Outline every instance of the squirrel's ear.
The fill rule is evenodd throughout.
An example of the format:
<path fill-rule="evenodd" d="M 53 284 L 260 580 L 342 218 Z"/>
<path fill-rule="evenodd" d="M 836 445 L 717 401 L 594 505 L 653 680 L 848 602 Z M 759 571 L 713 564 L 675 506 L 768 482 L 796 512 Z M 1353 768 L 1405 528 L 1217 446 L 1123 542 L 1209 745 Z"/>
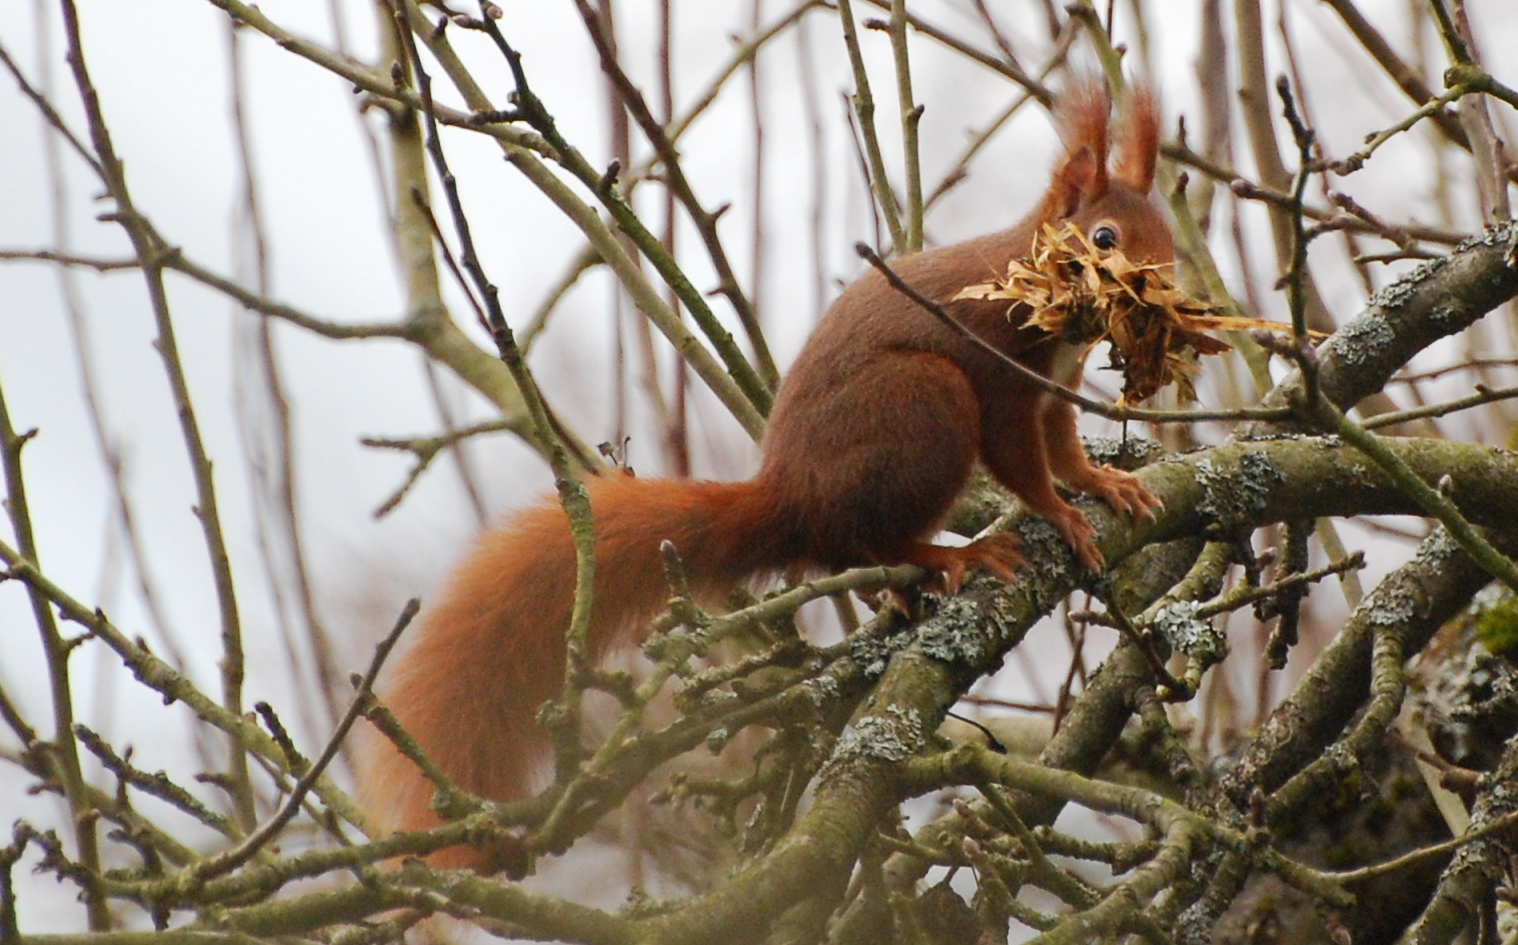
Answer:
<path fill-rule="evenodd" d="M 1113 176 L 1142 193 L 1148 193 L 1154 183 L 1159 146 L 1161 117 L 1157 97 L 1151 88 L 1136 85 L 1131 91 L 1119 130 L 1118 155 Z"/>
<path fill-rule="evenodd" d="M 1071 216 L 1086 202 L 1100 195 L 1105 188 L 1105 169 L 1100 165 L 1092 148 L 1088 146 L 1081 146 L 1072 152 L 1055 174 L 1051 186 L 1051 195 L 1059 219 Z"/>
<path fill-rule="evenodd" d="M 1065 158 L 1054 176 L 1055 207 L 1060 216 L 1069 216 L 1084 202 L 1089 202 L 1102 196 L 1108 189 L 1108 169 L 1111 99 L 1105 82 L 1097 75 L 1078 76 L 1059 97 L 1054 108 L 1055 123 L 1065 147 Z"/>

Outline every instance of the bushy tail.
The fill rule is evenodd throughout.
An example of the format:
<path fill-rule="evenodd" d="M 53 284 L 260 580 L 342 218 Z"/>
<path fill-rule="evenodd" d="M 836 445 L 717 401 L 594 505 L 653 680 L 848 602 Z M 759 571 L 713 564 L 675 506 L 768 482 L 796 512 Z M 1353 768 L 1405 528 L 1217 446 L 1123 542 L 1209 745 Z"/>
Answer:
<path fill-rule="evenodd" d="M 555 499 L 514 515 L 503 527 L 484 534 L 423 618 L 381 685 L 380 697 L 434 761 L 466 790 L 497 800 L 523 797 L 548 758 L 547 735 L 534 719 L 539 706 L 560 692 L 575 580 L 575 554 L 566 518 Z M 750 483 L 689 482 L 610 476 L 588 482 L 597 538 L 595 595 L 590 640 L 593 657 L 633 640 L 670 597 L 657 550 L 664 539 L 675 543 L 698 594 L 730 586 L 758 571 L 778 567 L 766 503 Z M 385 831 L 424 829 L 440 822 L 428 807 L 434 793 L 431 784 L 375 730 L 364 725 L 358 744 L 359 797 Z M 432 857 L 437 866 L 474 864 L 473 852 L 459 847 Z"/>

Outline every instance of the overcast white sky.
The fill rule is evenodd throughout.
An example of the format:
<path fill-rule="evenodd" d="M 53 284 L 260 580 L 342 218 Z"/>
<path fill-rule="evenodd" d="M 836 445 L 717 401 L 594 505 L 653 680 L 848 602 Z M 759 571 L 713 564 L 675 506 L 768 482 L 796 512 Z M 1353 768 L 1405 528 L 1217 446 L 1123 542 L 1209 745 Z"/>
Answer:
<path fill-rule="evenodd" d="M 371 513 L 404 478 L 406 459 L 359 445 L 359 437 L 429 434 L 439 427 L 416 352 L 398 341 L 329 342 L 281 325 L 275 332 L 294 410 L 303 534 L 322 617 L 343 634 L 344 668 L 355 668 L 407 596 L 427 593 L 476 527 L 451 466 L 440 462 L 396 513 L 376 522 Z M 381 189 L 349 87 L 248 30 L 242 38 L 253 155 L 270 255 L 272 296 L 338 322 L 371 322 L 401 317 L 404 301 L 377 196 Z M 238 272 L 233 240 L 239 185 L 230 103 L 226 17 L 206 0 L 79 0 L 89 64 L 138 205 L 164 235 L 194 259 L 229 276 Z M 38 263 L 0 263 L 0 383 L 15 425 L 40 432 L 25 451 L 27 482 L 45 572 L 83 601 L 104 607 L 126 631 L 162 645 L 145 614 L 113 520 L 111 493 L 84 406 L 79 358 L 54 270 Z M 108 435 L 117 448 L 169 624 L 187 651 L 193 676 L 215 691 L 217 614 L 182 440 L 173 414 L 140 274 L 74 274 Z M 764 56 L 767 268 L 760 293 L 779 359 L 789 361 L 817 314 L 809 255 L 822 252 L 831 290 L 860 270 L 848 247 L 871 235 L 839 96 L 850 84 L 835 23 L 824 13 L 812 22 L 828 158 L 826 226 L 812 228 L 806 134 L 795 42 L 784 41 Z M 247 699 L 297 705 L 255 529 L 246 443 L 236 422 L 249 319 L 222 297 L 169 274 L 174 319 L 229 534 L 250 654 Z M 490 274 L 502 286 L 507 316 L 521 324 L 582 243 L 483 138 L 452 132 L 446 139 Z M 505 0 L 505 29 L 523 51 L 535 86 L 593 164 L 607 161 L 601 77 L 570 2 Z M 945 243 L 1014 222 L 1041 188 L 1056 145 L 1043 114 L 1029 109 L 929 218 L 929 235 Z M 597 275 L 573 292 L 534 364 L 572 424 L 592 443 L 612 435 L 607 340 L 610 285 Z M 1388 82 L 1357 80 L 1341 61 L 1349 40 L 1320 3 L 1288 1 L 1323 136 L 1336 156 L 1411 109 Z M 722 229 L 744 280 L 750 271 L 752 137 L 746 84 L 736 83 L 684 142 L 688 171 L 706 205 L 733 204 Z M 186 764 L 181 709 L 162 707 L 116 669 L 101 647 L 88 647 L 75 662 L 77 713 L 118 741 L 132 741 L 143 768 Z M 0 78 L 0 251 L 54 246 L 42 123 L 7 75 Z M 927 106 L 922 126 L 928 179 L 936 181 L 957 155 L 967 129 L 980 126 L 1016 90 L 919 42 L 915 96 Z M 54 102 L 77 131 L 85 127 L 64 63 L 57 4 L 36 0 L 0 2 L 0 41 L 34 82 L 50 63 Z M 729 58 L 729 34 L 747 33 L 748 3 L 676 2 L 678 100 L 687 102 Z M 36 635 L 21 587 L 0 583 L 0 679 L 39 723 L 49 717 Z M 1168 3 L 1151 51 L 1170 123 L 1193 107 L 1196 3 Z M 1433 196 L 1417 155 L 1391 146 L 1347 187 L 1394 221 L 1425 213 Z M 521 446 L 496 436 L 472 451 L 493 514 L 548 487 L 549 477 Z M 125 258 L 129 249 L 119 226 L 96 221 L 98 185 L 76 158 L 65 155 L 70 249 L 82 255 Z M 748 475 L 755 453 L 712 401 L 698 409 L 699 473 L 724 479 Z M 1518 24 L 1509 0 L 1470 0 L 1494 73 L 1518 85 Z M 621 0 L 618 26 L 634 77 L 649 82 L 653 3 Z M 308 0 L 265 0 L 259 7 L 279 24 L 329 45 L 334 39 L 329 5 Z M 47 822 L 51 801 L 20 797 L 15 770 L 0 764 L 0 826 L 22 816 Z M 41 932 L 71 895 L 48 882 L 23 890 L 23 928 Z M 371 4 L 339 0 L 349 44 L 364 59 L 374 50 Z M 467 36 L 459 46 L 502 102 L 508 79 L 482 41 Z M 928 19 L 955 27 L 973 23 L 969 2 L 913 3 Z M 882 34 L 868 34 L 883 115 L 893 97 Z M 1362 4 L 1401 43 L 1404 0 L 1365 0 Z M 1325 287 L 1341 319 L 1358 309 L 1362 288 L 1344 279 Z M 486 419 L 485 401 L 444 378 L 461 418 Z M 655 472 L 655 450 L 634 440 L 634 463 Z M 1010 25 L 1038 4 L 1001 4 Z M 765 23 L 790 7 L 768 0 Z M 709 270 L 692 266 L 697 285 L 711 285 Z"/>

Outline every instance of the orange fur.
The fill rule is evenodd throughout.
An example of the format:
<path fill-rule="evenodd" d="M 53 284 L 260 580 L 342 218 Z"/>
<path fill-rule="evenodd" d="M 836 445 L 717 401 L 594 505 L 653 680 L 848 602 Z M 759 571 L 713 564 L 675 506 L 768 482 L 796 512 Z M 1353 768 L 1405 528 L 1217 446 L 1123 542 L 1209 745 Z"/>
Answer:
<path fill-rule="evenodd" d="M 1118 153 L 1114 170 L 1114 176 L 1139 192 L 1147 193 L 1154 184 L 1160 137 L 1160 114 L 1157 100 L 1152 90 L 1138 85 L 1130 90 L 1118 139 Z"/>
<path fill-rule="evenodd" d="M 1094 197 L 1106 192 L 1110 141 L 1109 128 L 1111 97 L 1104 82 L 1095 77 L 1085 77 L 1074 82 L 1058 100 L 1055 115 L 1061 138 L 1068 153 L 1074 153 L 1083 147 L 1091 148 L 1096 161 L 1096 174 L 1092 191 Z"/>
<path fill-rule="evenodd" d="M 505 527 L 483 534 L 414 633 L 414 639 L 385 683 L 383 697 L 404 727 L 438 765 L 467 790 L 491 798 L 524 797 L 548 752 L 546 733 L 535 721 L 536 709 L 561 690 L 575 577 L 575 553 L 565 514 L 554 498 L 514 515 Z M 698 483 L 611 476 L 588 482 L 597 539 L 596 595 L 589 640 L 592 659 L 630 638 L 633 626 L 660 611 L 669 597 L 657 548 L 664 539 L 673 542 L 686 561 L 694 590 L 729 587 L 745 576 L 780 564 L 753 529 L 766 518 L 765 504 L 750 483 Z M 362 731 L 360 798 L 385 829 L 420 829 L 440 823 L 428 807 L 433 793 L 430 783 L 374 729 Z M 434 859 L 443 866 L 473 863 L 474 857 L 463 848 Z"/>
<path fill-rule="evenodd" d="M 1128 473 L 1092 466 L 1079 445 L 1073 407 L 1034 388 L 870 272 L 842 293 L 799 355 L 774 405 L 756 478 L 740 483 L 675 482 L 611 476 L 588 484 L 598 538 L 592 645 L 595 654 L 635 641 L 668 596 L 656 549 L 662 539 L 675 542 L 698 593 L 720 590 L 757 573 L 910 562 L 945 574 L 952 585 L 967 567 L 1009 575 L 1022 559 L 1006 535 L 957 549 L 928 542 L 977 462 L 1066 537 L 1088 568 L 1102 566 L 1093 528 L 1054 488 L 1055 478 L 1131 514 L 1147 514 L 1155 499 Z M 550 500 L 517 515 L 504 528 L 483 535 L 423 620 L 382 686 L 381 696 L 435 761 L 466 789 L 497 799 L 522 797 L 546 760 L 546 739 L 533 715 L 560 687 L 574 578 L 574 553 L 563 512 Z M 942 302 L 983 340 L 1031 368 L 1069 385 L 1077 379 L 1080 358 L 1056 340 L 1023 325 L 1016 304 L 951 299 L 962 288 L 1002 273 L 1011 259 L 1027 255 L 1041 224 L 1067 218 L 1085 231 L 1108 224 L 1120 232 L 1123 252 L 1137 261 L 1167 261 L 1172 253 L 1168 228 L 1146 199 L 1153 161 L 1157 123 L 1152 101 L 1137 100 L 1118 173 L 1109 175 L 1109 108 L 1105 90 L 1079 85 L 1059 112 L 1067 148 L 1042 202 L 1012 229 L 897 260 L 892 267 L 918 290 Z M 430 784 L 383 739 L 369 729 L 360 737 L 360 796 L 384 831 L 432 827 Z M 472 849 L 456 848 L 433 856 L 438 865 L 479 865 L 485 860 Z"/>

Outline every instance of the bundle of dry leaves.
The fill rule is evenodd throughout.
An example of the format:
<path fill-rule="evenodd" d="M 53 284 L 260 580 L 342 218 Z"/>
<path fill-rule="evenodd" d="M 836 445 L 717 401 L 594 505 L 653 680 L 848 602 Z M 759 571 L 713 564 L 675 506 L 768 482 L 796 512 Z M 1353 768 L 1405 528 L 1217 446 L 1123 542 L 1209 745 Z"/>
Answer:
<path fill-rule="evenodd" d="M 1191 299 L 1170 280 L 1171 264 L 1136 264 L 1118 251 L 1099 251 L 1076 226 L 1068 221 L 1060 228 L 1046 223 L 1034 240 L 1031 259 L 1013 259 L 1004 278 L 963 288 L 954 299 L 1012 300 L 1031 309 L 1025 322 L 1069 343 L 1094 345 L 1104 340 L 1111 342 L 1113 366 L 1123 371 L 1124 385 L 1120 403 L 1132 404 L 1146 399 L 1171 382 L 1177 383 L 1185 399 L 1194 399 L 1195 356 L 1230 351 L 1232 346 L 1202 333 L 1214 329 L 1283 328 L 1277 323 L 1220 315 L 1211 305 Z"/>

